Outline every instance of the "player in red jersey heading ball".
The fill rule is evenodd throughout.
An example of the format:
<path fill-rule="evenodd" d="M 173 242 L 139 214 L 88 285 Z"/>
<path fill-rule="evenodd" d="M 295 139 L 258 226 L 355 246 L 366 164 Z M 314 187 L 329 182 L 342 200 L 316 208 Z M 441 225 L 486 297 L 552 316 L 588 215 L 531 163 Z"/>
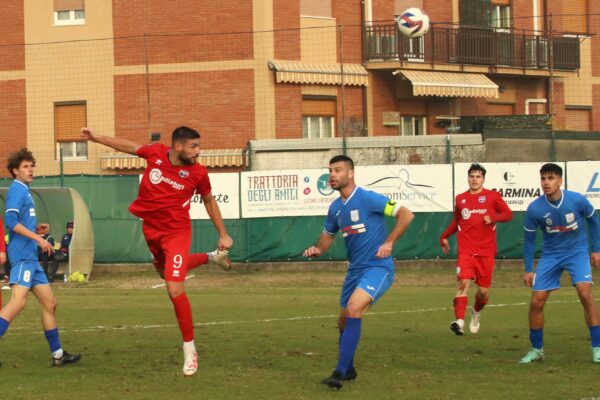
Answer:
<path fill-rule="evenodd" d="M 83 128 L 81 134 L 86 140 L 102 144 L 122 152 L 134 154 L 147 160 L 147 165 L 140 183 L 138 197 L 129 207 L 130 212 L 143 220 L 142 229 L 149 248 L 153 256 L 153 263 L 158 272 L 166 282 L 166 288 L 173 305 L 183 339 L 184 362 L 183 369 L 184 376 L 192 376 L 197 370 L 197 355 L 194 342 L 194 330 L 190 303 L 186 295 L 184 285 L 187 271 L 209 261 L 215 262 L 226 269 L 230 268 L 226 250 L 232 246 L 233 242 L 226 229 L 217 203 L 212 194 L 207 169 L 196 162 L 200 149 L 200 136 L 198 132 L 190 128 L 183 126 L 173 130 L 171 148 L 159 143 L 140 145 L 123 138 L 110 137 L 96 134 L 90 128 Z M 192 236 L 192 228 L 189 213 L 191 197 L 196 193 L 201 196 L 205 207 L 219 235 L 218 250 L 211 253 L 189 254 Z"/>
<path fill-rule="evenodd" d="M 468 303 L 468 290 L 472 279 L 478 287 L 475 297 L 475 303 L 471 311 L 471 321 L 469 326 L 471 333 L 478 333 L 480 326 L 480 312 L 488 302 L 494 267 L 497 248 L 496 239 L 496 222 L 509 222 L 512 218 L 512 212 L 504 201 L 499 193 L 483 188 L 486 172 L 485 168 L 478 164 L 472 164 L 468 170 L 468 178 L 469 190 L 456 196 L 456 201 L 453 219 L 439 239 L 444 253 L 448 254 L 450 248 L 447 238 L 458 231 L 457 238 L 458 253 L 457 264 L 457 291 L 454 301 L 455 320 L 451 323 L 450 328 L 459 336 L 464 334 L 464 322 L 465 314 Z"/>

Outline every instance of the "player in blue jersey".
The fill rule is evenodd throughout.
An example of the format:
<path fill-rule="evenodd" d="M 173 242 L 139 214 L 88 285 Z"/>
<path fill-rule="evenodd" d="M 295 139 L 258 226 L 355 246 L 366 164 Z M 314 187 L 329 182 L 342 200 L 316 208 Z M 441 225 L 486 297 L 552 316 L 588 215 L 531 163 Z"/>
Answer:
<path fill-rule="evenodd" d="M 338 321 L 338 326 L 340 333 L 338 363 L 331 376 L 321 382 L 332 388 L 341 389 L 344 380 L 354 380 L 358 376 L 353 364 L 355 352 L 361 335 L 362 315 L 386 292 L 394 282 L 394 264 L 391 256 L 394 244 L 407 229 L 414 216 L 411 211 L 382 195 L 357 187 L 354 180 L 354 163 L 348 156 L 339 155 L 329 160 L 330 186 L 340 192 L 340 197 L 330 205 L 324 228 L 316 244 L 305 250 L 303 254 L 307 257 L 318 257 L 325 253 L 331 245 L 337 232 L 341 231 L 345 241 L 349 263 L 347 274 L 342 288 L 340 303 L 341 309 Z M 385 216 L 396 217 L 396 224 L 388 235 L 385 223 Z"/>
<path fill-rule="evenodd" d="M 60 366 L 76 362 L 82 357 L 77 354 L 70 354 L 62 349 L 55 316 L 56 300 L 48 283 L 47 277 L 38 261 L 38 246 L 49 254 L 54 251 L 50 243 L 35 233 L 36 223 L 35 206 L 28 186 L 33 180 L 33 173 L 35 165 L 35 159 L 30 151 L 24 148 L 11 154 L 8 159 L 7 169 L 15 179 L 7 192 L 4 222 L 9 231 L 8 255 L 11 261 L 11 269 L 9 283 L 12 289 L 11 298 L 8 304 L 0 310 L 0 338 L 5 334 L 10 324 L 19 313 L 24 309 L 28 295 L 31 291 L 41 304 L 42 312 L 42 326 L 52 354 L 52 366 Z"/>
<path fill-rule="evenodd" d="M 600 364 L 600 316 L 592 292 L 592 276 L 590 263 L 595 268 L 600 266 L 600 227 L 594 208 L 584 196 L 576 192 L 561 189 L 562 181 L 562 168 L 555 164 L 549 163 L 543 165 L 540 171 L 541 183 L 544 195 L 533 201 L 527 208 L 524 225 L 525 234 L 524 251 L 525 266 L 524 283 L 533 289 L 529 311 L 530 340 L 533 348 L 519 361 L 524 364 L 544 360 L 543 336 L 544 318 L 543 309 L 551 291 L 560 288 L 560 278 L 564 270 L 568 272 L 584 309 L 585 319 L 588 326 L 592 345 L 592 361 Z M 534 276 L 533 263 L 536 231 L 539 227 L 544 232 L 540 258 Z M 587 223 L 592 243 L 590 256 L 587 230 L 583 227 Z"/>

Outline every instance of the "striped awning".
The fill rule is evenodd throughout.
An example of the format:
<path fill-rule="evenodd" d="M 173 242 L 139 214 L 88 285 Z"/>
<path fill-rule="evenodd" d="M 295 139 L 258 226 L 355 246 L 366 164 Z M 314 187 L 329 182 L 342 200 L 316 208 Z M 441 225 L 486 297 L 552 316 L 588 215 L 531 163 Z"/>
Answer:
<path fill-rule="evenodd" d="M 306 63 L 294 61 L 269 60 L 268 64 L 268 68 L 276 72 L 276 83 L 318 84 L 333 85 L 338 85 L 367 86 L 368 82 L 368 74 L 366 69 L 361 64 L 348 64 Z"/>
<path fill-rule="evenodd" d="M 244 149 L 209 149 L 202 150 L 197 160 L 201 164 L 207 167 L 237 167 L 244 166 Z M 146 167 L 146 163 L 145 159 L 129 154 L 118 152 L 111 152 L 101 156 L 101 169 L 142 169 Z"/>
<path fill-rule="evenodd" d="M 413 95 L 418 96 L 464 97 L 499 98 L 498 86 L 483 74 L 467 73 L 442 72 L 410 70 L 397 70 L 393 72 L 394 75 L 401 74 L 412 82 L 413 90 Z"/>

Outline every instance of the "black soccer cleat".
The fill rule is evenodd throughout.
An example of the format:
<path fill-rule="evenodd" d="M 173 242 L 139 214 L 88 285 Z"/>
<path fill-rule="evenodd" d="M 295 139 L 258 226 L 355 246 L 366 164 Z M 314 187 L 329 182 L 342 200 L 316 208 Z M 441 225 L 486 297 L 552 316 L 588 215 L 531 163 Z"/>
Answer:
<path fill-rule="evenodd" d="M 356 380 L 358 374 L 354 367 L 350 367 L 346 373 L 344 379 L 344 381 L 349 381 Z"/>
<path fill-rule="evenodd" d="M 342 373 L 336 370 L 335 370 L 330 377 L 329 377 L 325 379 L 321 382 L 329 387 L 337 390 L 341 389 L 343 386 L 342 380 L 343 382 L 344 378 L 344 377 Z"/>
<path fill-rule="evenodd" d="M 65 365 L 74 363 L 80 360 L 82 355 L 78 354 L 71 354 L 65 351 L 63 351 L 63 355 L 60 359 L 54 358 L 52 360 L 52 365 L 55 367 L 59 367 Z"/>

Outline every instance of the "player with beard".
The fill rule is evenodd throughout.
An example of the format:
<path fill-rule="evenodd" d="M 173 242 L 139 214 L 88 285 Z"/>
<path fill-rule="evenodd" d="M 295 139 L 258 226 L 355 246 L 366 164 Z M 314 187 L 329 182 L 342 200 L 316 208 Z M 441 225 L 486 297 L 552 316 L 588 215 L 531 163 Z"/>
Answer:
<path fill-rule="evenodd" d="M 138 197 L 129 207 L 130 212 L 143 220 L 142 230 L 149 248 L 153 256 L 153 263 L 159 274 L 166 282 L 166 288 L 173 305 L 183 340 L 184 361 L 183 372 L 185 376 L 191 376 L 197 372 L 197 356 L 194 340 L 194 331 L 191 306 L 185 292 L 184 284 L 187 271 L 211 260 L 227 269 L 229 262 L 223 262 L 227 255 L 226 250 L 232 246 L 233 242 L 226 229 L 217 202 L 213 197 L 207 169 L 195 161 L 200 152 L 200 136 L 198 132 L 186 126 L 180 126 L 173 131 L 171 148 L 160 143 L 140 145 L 126 139 L 99 135 L 88 128 L 82 128 L 82 137 L 89 141 L 99 143 L 125 153 L 134 154 L 147 160 L 147 165 L 140 183 Z M 191 197 L 196 193 L 201 196 L 204 205 L 219 235 L 218 251 L 211 253 L 189 254 L 192 237 L 192 227 L 189 213 Z"/>
<path fill-rule="evenodd" d="M 354 164 L 351 158 L 344 155 L 339 155 L 332 158 L 329 163 L 330 183 L 331 187 L 340 192 L 340 197 L 332 202 L 328 211 L 323 230 L 316 244 L 306 249 L 303 254 L 306 257 L 320 257 L 332 246 L 336 233 L 340 231 L 345 241 L 349 263 L 348 269 L 341 293 L 340 304 L 341 308 L 338 320 L 338 327 L 340 334 L 338 363 L 331 376 L 321 382 L 334 389 L 342 388 L 343 382 L 356 379 L 357 373 L 354 367 L 354 357 L 361 335 L 363 314 L 393 285 L 395 271 L 392 256 L 394 243 L 403 235 L 414 217 L 410 210 L 380 194 L 358 187 L 354 179 Z M 396 218 L 394 227 L 388 235 L 385 220 L 386 216 Z"/>

